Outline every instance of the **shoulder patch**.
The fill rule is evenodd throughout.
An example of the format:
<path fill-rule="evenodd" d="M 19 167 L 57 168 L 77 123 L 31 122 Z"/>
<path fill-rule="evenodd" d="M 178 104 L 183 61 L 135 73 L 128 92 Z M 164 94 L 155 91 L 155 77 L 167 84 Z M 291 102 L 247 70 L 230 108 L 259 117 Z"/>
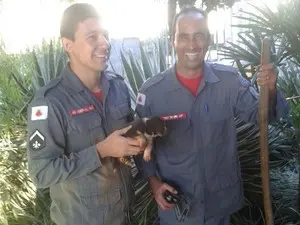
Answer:
<path fill-rule="evenodd" d="M 146 101 L 146 95 L 141 93 L 138 93 L 136 101 L 137 104 L 144 106 Z"/>
<path fill-rule="evenodd" d="M 48 116 L 48 106 L 44 105 L 42 106 L 35 106 L 31 108 L 31 121 L 42 120 L 46 120 Z"/>

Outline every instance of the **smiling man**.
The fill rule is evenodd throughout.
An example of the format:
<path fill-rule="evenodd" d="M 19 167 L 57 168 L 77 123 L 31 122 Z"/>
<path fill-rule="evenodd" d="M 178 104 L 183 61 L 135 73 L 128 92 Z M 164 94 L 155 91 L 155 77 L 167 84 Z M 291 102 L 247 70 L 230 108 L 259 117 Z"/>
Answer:
<path fill-rule="evenodd" d="M 177 62 L 173 67 L 151 78 L 143 84 L 138 94 L 136 112 L 141 117 L 159 116 L 167 121 L 168 135 L 162 138 L 156 139 L 154 145 L 154 159 L 148 162 L 138 160 L 140 168 L 148 179 L 154 196 L 159 208 L 160 225 L 228 225 L 231 214 L 239 210 L 243 205 L 243 189 L 237 150 L 235 116 L 248 122 L 257 123 L 258 115 L 258 94 L 248 81 L 240 76 L 234 68 L 227 66 L 205 62 L 204 59 L 210 43 L 210 34 L 208 29 L 206 15 L 199 9 L 192 7 L 186 7 L 175 16 L 173 28 L 173 46 L 177 54 Z M 270 94 L 270 120 L 278 119 L 288 114 L 288 105 L 282 95 L 276 88 L 276 71 L 270 64 L 261 68 L 258 74 L 258 85 L 269 88 Z M 166 191 L 181 195 L 181 200 L 177 205 L 171 204 Z"/>
<path fill-rule="evenodd" d="M 58 225 L 126 225 L 126 215 L 128 215 L 132 196 L 130 168 L 118 162 L 117 158 L 141 153 L 138 140 L 122 137 L 129 128 L 122 128 L 132 119 L 129 93 L 122 77 L 105 71 L 110 47 L 104 30 L 101 25 L 98 13 L 90 4 L 73 4 L 65 10 L 61 23 L 61 38 L 63 47 L 69 58 L 69 62 L 62 72 L 61 76 L 37 91 L 28 109 L 28 156 L 29 172 L 32 179 L 37 188 L 50 188 L 51 203 L 51 218 Z"/>

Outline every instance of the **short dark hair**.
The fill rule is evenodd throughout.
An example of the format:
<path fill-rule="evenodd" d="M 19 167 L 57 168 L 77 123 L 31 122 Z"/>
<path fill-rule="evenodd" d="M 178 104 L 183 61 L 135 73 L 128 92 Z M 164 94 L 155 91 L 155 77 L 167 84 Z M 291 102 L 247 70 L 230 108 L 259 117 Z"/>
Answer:
<path fill-rule="evenodd" d="M 184 5 L 179 12 L 174 16 L 172 24 L 172 37 L 174 40 L 174 37 L 176 29 L 176 25 L 178 20 L 181 15 L 183 15 L 191 13 L 199 13 L 205 18 L 203 19 L 207 21 L 207 13 L 203 10 L 192 5 Z M 207 29 L 209 37 L 210 37 L 210 34 L 208 29 Z"/>
<path fill-rule="evenodd" d="M 83 21 L 90 18 L 94 18 L 99 19 L 100 17 L 97 11 L 92 5 L 85 3 L 75 3 L 68 7 L 64 12 L 61 20 L 60 29 L 60 34 L 61 38 L 67 38 L 73 41 L 75 37 L 75 33 L 77 29 L 78 24 Z"/>

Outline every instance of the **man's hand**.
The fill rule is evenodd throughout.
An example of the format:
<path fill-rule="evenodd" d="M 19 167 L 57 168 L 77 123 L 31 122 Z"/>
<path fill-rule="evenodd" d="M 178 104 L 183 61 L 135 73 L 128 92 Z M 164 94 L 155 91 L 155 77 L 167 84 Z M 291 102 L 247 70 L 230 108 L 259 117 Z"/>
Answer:
<path fill-rule="evenodd" d="M 272 91 L 276 90 L 277 74 L 278 73 L 276 67 L 273 66 L 273 64 L 266 64 L 268 65 L 261 66 L 258 73 L 257 78 L 258 85 L 261 87 L 266 87 L 271 91 Z"/>
<path fill-rule="evenodd" d="M 140 145 L 140 141 L 135 139 L 130 138 L 126 138 L 122 136 L 131 126 L 118 130 L 115 131 L 107 137 L 104 141 L 97 143 L 97 150 L 101 157 L 104 158 L 109 156 L 114 157 L 120 157 L 136 155 L 140 153 L 142 149 Z"/>
<path fill-rule="evenodd" d="M 155 199 L 159 207 L 163 210 L 168 210 L 174 208 L 175 206 L 174 204 L 170 204 L 164 199 L 163 194 L 166 190 L 170 191 L 172 193 L 177 194 L 177 192 L 174 188 L 167 184 L 162 182 L 156 177 L 150 177 L 149 180 L 150 185 Z"/>

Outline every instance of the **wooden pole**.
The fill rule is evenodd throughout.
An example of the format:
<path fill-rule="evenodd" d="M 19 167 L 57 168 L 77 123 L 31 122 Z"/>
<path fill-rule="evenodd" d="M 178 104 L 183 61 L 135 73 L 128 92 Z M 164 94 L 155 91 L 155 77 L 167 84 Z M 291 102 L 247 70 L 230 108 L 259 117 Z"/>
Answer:
<path fill-rule="evenodd" d="M 260 149 L 261 171 L 262 183 L 263 193 L 264 211 L 265 213 L 266 225 L 274 225 L 273 219 L 273 215 L 271 199 L 270 186 L 269 158 L 268 139 L 268 128 L 269 94 L 269 89 L 264 87 L 263 86 L 260 90 L 259 112 L 260 132 Z M 270 50 L 271 45 L 269 39 L 265 38 L 262 42 L 261 57 L 261 65 L 265 65 L 270 63 L 270 54 L 271 48 Z"/>

